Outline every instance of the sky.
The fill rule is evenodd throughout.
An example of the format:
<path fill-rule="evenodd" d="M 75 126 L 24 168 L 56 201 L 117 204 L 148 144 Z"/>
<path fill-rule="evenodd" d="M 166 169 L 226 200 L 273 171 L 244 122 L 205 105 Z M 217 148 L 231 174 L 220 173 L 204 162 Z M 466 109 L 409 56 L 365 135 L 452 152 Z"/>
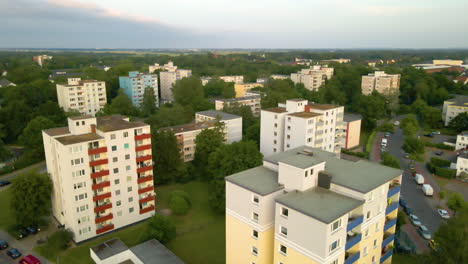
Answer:
<path fill-rule="evenodd" d="M 467 0 L 163 0 L 0 0 L 0 48 L 181 48 L 292 48 L 306 49 L 367 48 L 468 48 L 468 7 Z"/>

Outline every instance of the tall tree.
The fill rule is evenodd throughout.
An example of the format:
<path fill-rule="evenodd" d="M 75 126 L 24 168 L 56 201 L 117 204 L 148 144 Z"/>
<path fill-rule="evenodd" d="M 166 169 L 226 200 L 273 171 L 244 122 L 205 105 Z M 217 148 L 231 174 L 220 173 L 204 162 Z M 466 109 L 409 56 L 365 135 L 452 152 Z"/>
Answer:
<path fill-rule="evenodd" d="M 47 174 L 41 174 L 35 171 L 29 171 L 16 178 L 11 187 L 12 198 L 11 203 L 11 209 L 15 217 L 16 222 L 20 225 L 25 226 L 39 226 L 50 213 L 51 203 L 52 182 Z"/>
<path fill-rule="evenodd" d="M 166 184 L 175 181 L 181 182 L 186 178 L 187 174 L 187 169 L 185 164 L 181 158 L 180 149 L 179 151 L 178 143 L 176 138 L 172 132 L 166 132 L 163 131 L 159 132 L 153 132 L 152 135 L 153 160 L 155 165 L 154 168 L 155 182 L 158 184 Z"/>
<path fill-rule="evenodd" d="M 175 84 L 173 88 L 173 95 L 175 102 L 185 107 L 190 107 L 194 111 L 198 111 L 205 110 L 212 105 L 205 99 L 204 93 L 204 89 L 201 82 L 200 78 L 193 76 L 182 79 Z"/>
<path fill-rule="evenodd" d="M 104 108 L 100 111 L 99 111 L 97 115 L 100 116 L 119 114 L 124 115 L 133 116 L 137 116 L 138 114 L 138 108 L 137 110 L 135 106 L 133 106 L 132 102 L 128 96 L 124 94 L 124 93 L 122 89 L 120 89 L 117 96 L 112 100 L 110 104 L 106 104 Z"/>
<path fill-rule="evenodd" d="M 468 113 L 464 112 L 459 114 L 449 122 L 449 127 L 458 132 L 462 132 L 463 131 L 468 130 Z"/>
<path fill-rule="evenodd" d="M 171 105 L 165 104 L 159 108 L 159 111 L 155 114 L 146 119 L 145 122 L 151 125 L 152 129 L 158 129 L 164 127 L 179 125 L 187 123 L 191 121 L 193 117 L 193 113 L 190 109 L 186 109 L 178 104 Z"/>
<path fill-rule="evenodd" d="M 223 128 L 220 126 L 215 127 L 217 128 L 211 129 L 205 129 L 201 132 L 197 136 L 195 140 L 196 148 L 193 163 L 196 169 L 197 175 L 203 179 L 209 179 L 209 170 L 207 166 L 210 154 L 216 151 L 219 147 L 223 145 L 224 141 L 224 135 L 222 131 Z"/>
<path fill-rule="evenodd" d="M 166 244 L 170 241 L 176 237 L 176 227 L 169 217 L 162 215 L 158 214 L 151 217 L 148 223 L 146 234 L 148 239 L 155 239 L 159 241 L 164 244 Z"/>
<path fill-rule="evenodd" d="M 458 193 L 452 193 L 449 197 L 447 201 L 447 205 L 455 214 L 459 211 L 467 207 L 467 203 L 464 199 L 462 195 Z"/>
<path fill-rule="evenodd" d="M 48 129 L 56 126 L 56 124 L 47 118 L 42 116 L 38 116 L 29 122 L 27 126 L 24 130 L 22 134 L 20 135 L 19 140 L 26 148 L 36 153 L 42 157 L 44 152 L 43 148 L 42 130 Z"/>
<path fill-rule="evenodd" d="M 156 98 L 154 93 L 154 89 L 150 87 L 146 87 L 144 93 L 143 97 L 143 101 L 141 107 L 142 114 L 145 116 L 149 116 L 155 113 L 157 108 L 156 107 Z"/>

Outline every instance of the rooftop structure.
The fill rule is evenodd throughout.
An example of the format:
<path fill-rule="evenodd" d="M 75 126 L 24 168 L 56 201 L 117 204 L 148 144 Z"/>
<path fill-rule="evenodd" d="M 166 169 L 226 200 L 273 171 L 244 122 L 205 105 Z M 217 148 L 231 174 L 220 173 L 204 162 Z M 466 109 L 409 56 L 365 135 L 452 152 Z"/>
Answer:
<path fill-rule="evenodd" d="M 0 87 L 15 86 L 17 85 L 12 82 L 6 79 L 2 79 L 4 78 L 0 79 Z"/>

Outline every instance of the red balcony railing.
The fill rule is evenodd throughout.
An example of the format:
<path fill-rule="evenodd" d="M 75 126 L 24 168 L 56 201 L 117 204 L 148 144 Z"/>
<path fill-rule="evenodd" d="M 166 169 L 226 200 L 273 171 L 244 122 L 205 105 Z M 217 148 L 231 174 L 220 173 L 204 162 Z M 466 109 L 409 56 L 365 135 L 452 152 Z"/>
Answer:
<path fill-rule="evenodd" d="M 101 189 L 105 187 L 109 187 L 110 185 L 110 181 L 103 181 L 103 182 L 95 184 L 92 185 L 92 190 L 94 190 Z"/>
<path fill-rule="evenodd" d="M 155 210 L 155 206 L 153 205 L 146 208 L 142 209 L 140 209 L 140 214 L 143 214 L 148 212 L 153 211 Z"/>
<path fill-rule="evenodd" d="M 155 197 L 154 199 L 154 196 L 150 195 L 152 196 L 149 196 L 145 198 L 139 200 L 139 204 L 145 203 L 150 201 L 154 201 Z"/>
<path fill-rule="evenodd" d="M 141 162 L 145 161 L 150 160 L 152 159 L 152 155 L 148 155 L 144 156 L 138 157 L 136 159 L 137 164 L 139 162 Z"/>
<path fill-rule="evenodd" d="M 95 221 L 96 224 L 99 223 L 112 219 L 113 219 L 113 214 L 111 213 L 109 214 L 108 215 L 96 218 Z"/>
<path fill-rule="evenodd" d="M 96 234 L 100 234 L 114 229 L 114 225 L 112 224 L 108 224 L 110 225 L 107 225 L 103 227 L 96 230 Z"/>
<path fill-rule="evenodd" d="M 137 173 L 141 173 L 147 171 L 149 171 L 153 169 L 153 166 L 151 165 L 143 167 L 140 168 L 137 168 Z"/>
<path fill-rule="evenodd" d="M 88 152 L 89 155 L 93 155 L 101 153 L 103 153 L 107 152 L 107 147 L 101 147 L 99 148 L 89 149 Z"/>
<path fill-rule="evenodd" d="M 135 139 L 135 141 L 146 139 L 151 138 L 151 134 L 140 134 L 142 135 L 138 135 L 134 137 Z"/>
<path fill-rule="evenodd" d="M 93 179 L 109 175 L 109 170 L 103 170 L 98 172 L 92 173 L 91 174 L 91 178 Z"/>
<path fill-rule="evenodd" d="M 104 204 L 100 206 L 95 207 L 94 210 L 95 213 L 102 211 L 104 211 L 108 209 L 112 208 L 112 203 L 107 203 L 105 204 Z"/>
<path fill-rule="evenodd" d="M 151 144 L 149 144 L 145 145 L 137 146 L 135 150 L 136 150 L 136 152 L 140 151 L 147 150 L 151 149 Z"/>
<path fill-rule="evenodd" d="M 93 201 L 97 201 L 102 200 L 108 198 L 112 197 L 111 196 L 111 193 L 109 192 L 99 195 L 97 195 L 93 197 Z"/>
<path fill-rule="evenodd" d="M 137 179 L 137 183 L 140 184 L 148 181 L 152 181 L 153 180 L 153 176 L 151 175 L 147 176 L 141 177 Z"/>
<path fill-rule="evenodd" d="M 154 186 L 147 186 L 149 187 L 142 188 L 138 190 L 139 195 L 140 194 L 154 190 Z"/>
<path fill-rule="evenodd" d="M 108 164 L 108 159 L 99 159 L 101 160 L 90 161 L 89 165 L 91 166 L 89 167 L 100 166 L 98 165 Z"/>

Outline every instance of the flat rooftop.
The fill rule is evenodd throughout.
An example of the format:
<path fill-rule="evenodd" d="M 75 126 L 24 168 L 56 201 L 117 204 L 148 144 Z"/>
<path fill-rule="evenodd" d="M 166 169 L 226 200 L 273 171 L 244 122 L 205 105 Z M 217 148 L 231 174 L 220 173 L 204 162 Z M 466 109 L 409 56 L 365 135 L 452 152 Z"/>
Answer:
<path fill-rule="evenodd" d="M 61 127 L 57 128 L 53 128 L 44 130 L 44 132 L 50 136 L 57 136 L 70 134 L 68 127 Z"/>
<path fill-rule="evenodd" d="M 183 264 L 185 263 L 181 260 L 163 245 L 159 241 L 152 239 L 131 248 L 130 250 L 144 263 L 169 264 Z"/>
<path fill-rule="evenodd" d="M 163 132 L 171 131 L 175 134 L 181 133 L 183 132 L 187 132 L 206 129 L 215 126 L 215 121 L 205 121 L 207 122 L 202 122 L 186 124 L 182 125 L 161 128 L 157 131 L 165 131 Z"/>
<path fill-rule="evenodd" d="M 450 99 L 445 100 L 445 102 L 451 102 L 453 103 L 449 105 L 456 106 L 462 106 L 467 107 L 468 101 L 468 96 L 462 95 L 455 95 L 455 97 Z"/>
<path fill-rule="evenodd" d="M 288 116 L 292 116 L 302 118 L 310 118 L 320 116 L 322 116 L 322 114 L 315 113 L 311 112 L 298 112 L 294 113 L 288 114 Z"/>
<path fill-rule="evenodd" d="M 278 183 L 278 173 L 275 171 L 266 168 L 262 166 L 259 166 L 254 168 L 244 171 L 225 177 L 225 180 L 232 183 L 254 192 L 263 196 L 277 191 L 283 189 L 284 187 Z"/>
<path fill-rule="evenodd" d="M 91 247 L 91 249 L 96 255 L 99 259 L 103 260 L 110 257 L 125 251 L 129 249 L 128 248 L 120 239 L 114 238 L 116 239 L 109 240 L 101 244 Z"/>
<path fill-rule="evenodd" d="M 75 135 L 71 135 L 60 137 L 54 138 L 58 141 L 64 145 L 68 145 L 80 143 L 97 140 L 102 139 L 104 138 L 94 133 L 87 133 L 85 134 Z"/>
<path fill-rule="evenodd" d="M 344 114 L 343 119 L 343 121 L 347 122 L 351 122 L 359 120 L 362 120 L 362 116 L 358 114 L 353 114 L 347 113 L 349 114 Z"/>
<path fill-rule="evenodd" d="M 147 126 L 149 125 L 143 122 L 127 121 L 123 119 L 127 117 L 125 117 L 120 115 L 111 115 L 113 116 L 97 117 L 97 129 L 102 131 L 104 132 L 108 132 L 126 129 L 136 128 L 141 127 Z"/>
<path fill-rule="evenodd" d="M 309 102 L 308 106 L 313 109 L 322 110 L 329 110 L 334 109 L 339 107 L 341 106 L 330 104 L 323 104 L 311 103 Z"/>
<path fill-rule="evenodd" d="M 273 107 L 275 108 L 263 109 L 263 111 L 267 111 L 277 113 L 283 113 L 287 112 L 286 109 L 287 108 L 281 107 Z"/>
<path fill-rule="evenodd" d="M 196 112 L 196 114 L 202 115 L 214 118 L 220 118 L 220 120 L 229 120 L 241 118 L 241 116 L 231 114 L 220 111 L 214 110 L 206 110 L 208 111 L 204 111 Z"/>
<path fill-rule="evenodd" d="M 363 204 L 363 201 L 357 200 L 320 187 L 316 187 L 303 192 L 297 191 L 292 191 L 276 199 L 276 202 L 309 216 L 324 223 L 328 224 L 358 207 Z"/>

